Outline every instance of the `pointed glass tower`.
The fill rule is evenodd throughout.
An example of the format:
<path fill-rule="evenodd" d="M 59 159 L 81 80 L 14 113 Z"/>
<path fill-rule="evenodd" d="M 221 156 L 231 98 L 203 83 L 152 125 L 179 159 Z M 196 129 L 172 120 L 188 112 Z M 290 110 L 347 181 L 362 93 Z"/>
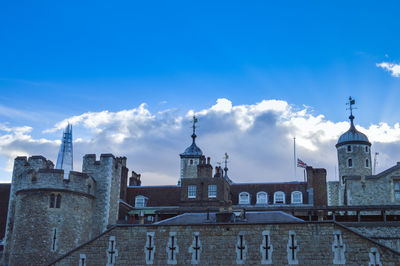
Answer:
<path fill-rule="evenodd" d="M 63 133 L 62 141 L 59 152 L 56 165 L 56 169 L 63 169 L 64 171 L 64 179 L 68 179 L 69 177 L 69 172 L 74 170 L 73 169 L 73 155 L 72 134 L 72 125 L 68 124 Z"/>

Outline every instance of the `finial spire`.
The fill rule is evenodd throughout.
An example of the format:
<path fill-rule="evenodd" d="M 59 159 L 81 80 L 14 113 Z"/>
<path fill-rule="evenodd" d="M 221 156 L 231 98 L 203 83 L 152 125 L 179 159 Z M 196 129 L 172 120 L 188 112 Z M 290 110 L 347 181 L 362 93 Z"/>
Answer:
<path fill-rule="evenodd" d="M 228 156 L 227 152 L 225 152 L 224 160 L 225 166 L 224 170 L 225 174 L 224 177 L 226 178 L 228 177 L 227 173 L 228 171 L 227 162 L 228 164 L 229 154 Z"/>
<path fill-rule="evenodd" d="M 349 120 L 350 118 L 351 123 L 351 127 L 354 127 L 354 125 L 353 121 L 355 117 L 353 116 L 352 111 L 352 110 L 357 108 L 353 108 L 353 105 L 355 105 L 355 99 L 353 99 L 350 95 L 349 100 L 349 102 L 345 105 L 349 105 L 350 113 Z"/>
<path fill-rule="evenodd" d="M 193 133 L 191 137 L 192 137 L 193 141 L 194 144 L 195 142 L 196 135 L 195 132 L 196 128 L 196 124 L 198 121 L 196 117 L 194 115 L 193 118 L 193 127 L 192 125 L 193 129 Z"/>

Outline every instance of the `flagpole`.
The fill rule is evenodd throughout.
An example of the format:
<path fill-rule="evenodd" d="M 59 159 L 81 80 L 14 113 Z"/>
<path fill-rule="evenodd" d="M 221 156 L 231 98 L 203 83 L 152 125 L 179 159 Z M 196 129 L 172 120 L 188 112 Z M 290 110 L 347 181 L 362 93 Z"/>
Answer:
<path fill-rule="evenodd" d="M 294 181 L 296 178 L 296 141 L 295 143 L 296 138 L 294 137 L 293 139 L 294 143 L 293 141 L 294 147 Z"/>

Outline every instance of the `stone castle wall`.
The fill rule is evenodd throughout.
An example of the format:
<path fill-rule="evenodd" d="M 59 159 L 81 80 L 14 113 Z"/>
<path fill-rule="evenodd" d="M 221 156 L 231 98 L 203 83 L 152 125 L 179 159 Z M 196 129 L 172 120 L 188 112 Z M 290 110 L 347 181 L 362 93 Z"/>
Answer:
<path fill-rule="evenodd" d="M 92 206 L 94 197 L 95 181 L 84 174 L 76 172 L 71 172 L 68 179 L 64 179 L 64 171 L 55 169 L 53 163 L 40 156 L 33 156 L 28 159 L 24 157 L 17 157 L 14 164 L 14 168 L 9 207 L 9 216 L 6 241 L 6 249 L 3 262 L 12 265 L 22 265 L 28 261 L 38 265 L 45 263 L 50 259 L 59 256 L 74 247 L 90 239 L 90 235 L 92 223 Z M 61 196 L 61 203 L 60 208 L 50 208 L 50 195 L 53 193 Z M 54 242 L 64 243 L 58 246 L 52 246 L 53 236 Z"/>
<path fill-rule="evenodd" d="M 338 206 L 339 204 L 339 194 L 338 196 L 339 190 L 339 181 L 330 181 L 328 182 L 327 183 L 327 192 L 328 202 L 328 206 Z"/>
<path fill-rule="evenodd" d="M 335 233 L 340 232 L 345 246 L 345 259 L 346 265 L 369 265 L 371 250 L 376 250 L 379 254 L 382 265 L 399 265 L 400 254 L 361 236 L 337 224 L 331 223 L 301 223 L 297 224 L 260 224 L 256 225 L 242 224 L 233 224 L 170 226 L 119 226 L 112 229 L 93 241 L 76 249 L 51 265 L 76 265 L 83 257 L 87 266 L 94 265 L 105 265 L 110 262 L 110 241 L 113 241 L 115 256 L 112 257 L 114 264 L 107 265 L 146 265 L 146 259 L 145 247 L 149 244 L 148 235 L 152 235 L 152 240 L 154 255 L 153 265 L 167 265 L 169 260 L 168 253 L 168 247 L 171 234 L 175 236 L 175 244 L 179 249 L 179 253 L 175 253 L 177 265 L 192 265 L 192 254 L 189 249 L 193 244 L 194 236 L 198 234 L 201 248 L 199 265 L 236 265 L 238 257 L 239 234 L 243 235 L 245 251 L 245 259 L 241 264 L 252 265 L 260 265 L 262 260 L 263 233 L 268 232 L 270 236 L 269 248 L 272 252 L 272 265 L 288 265 L 289 234 L 295 232 L 298 265 L 333 265 L 334 257 L 333 253 Z"/>
<path fill-rule="evenodd" d="M 34 190 L 18 192 L 16 196 L 16 205 L 15 209 L 16 217 L 14 224 L 14 231 L 10 245 L 10 256 L 9 265 L 27 265 L 27 263 L 34 265 L 43 265 L 90 239 L 91 228 L 92 224 L 92 209 L 93 197 L 82 194 L 78 195 L 67 192 L 63 192 L 59 195 L 62 195 L 60 208 L 49 208 L 49 204 L 50 194 L 55 191 Z"/>
<path fill-rule="evenodd" d="M 97 235 L 105 231 L 109 224 L 115 224 L 118 218 L 118 213 L 121 175 L 122 167 L 114 156 L 110 154 L 102 154 L 99 161 L 96 160 L 96 154 L 89 154 L 84 156 L 82 168 L 84 173 L 93 178 L 96 182 L 95 202 L 94 203 L 93 221 L 96 221 L 93 225 L 93 235 Z"/>

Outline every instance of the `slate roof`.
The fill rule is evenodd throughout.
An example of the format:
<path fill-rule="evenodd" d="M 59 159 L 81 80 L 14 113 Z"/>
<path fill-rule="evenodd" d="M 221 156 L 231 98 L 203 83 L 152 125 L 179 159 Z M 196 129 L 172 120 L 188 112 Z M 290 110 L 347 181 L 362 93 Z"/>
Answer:
<path fill-rule="evenodd" d="M 135 207 L 135 197 L 140 195 L 148 197 L 147 207 L 160 206 L 178 206 L 180 201 L 180 196 L 181 186 L 129 186 L 127 189 L 127 203 Z"/>
<path fill-rule="evenodd" d="M 226 223 L 256 224 L 265 223 L 300 223 L 305 222 L 300 219 L 281 211 L 264 211 L 262 212 L 246 212 L 246 218 L 244 219 L 233 214 L 236 218 L 233 218 L 231 222 L 223 222 Z M 185 213 L 153 224 L 157 225 L 182 225 L 205 224 L 216 224 L 216 213 L 209 213 L 210 220 L 207 220 L 207 213 Z"/>
<path fill-rule="evenodd" d="M 7 217 L 8 209 L 9 197 L 11 185 L 10 183 L 4 183 L 0 184 L 0 240 L 4 237 L 5 233 Z"/>
<path fill-rule="evenodd" d="M 267 193 L 268 199 L 268 204 L 273 204 L 274 192 L 281 191 L 285 193 L 285 200 L 286 204 L 290 204 L 291 200 L 291 193 L 294 191 L 299 191 L 303 193 L 303 204 L 308 203 L 307 182 L 287 182 L 285 183 L 235 183 L 231 185 L 232 204 L 237 206 L 238 202 L 239 193 L 244 192 L 248 192 L 250 195 L 250 205 L 255 205 L 256 203 L 257 193 L 263 191 Z"/>

